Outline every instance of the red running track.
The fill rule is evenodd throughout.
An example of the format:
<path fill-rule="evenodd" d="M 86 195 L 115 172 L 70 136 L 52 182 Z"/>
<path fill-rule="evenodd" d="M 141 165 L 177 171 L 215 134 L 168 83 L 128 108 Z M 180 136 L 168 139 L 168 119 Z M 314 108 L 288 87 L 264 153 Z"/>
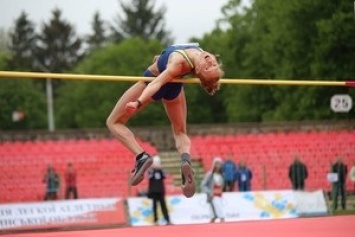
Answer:
<path fill-rule="evenodd" d="M 265 221 L 237 222 L 206 224 L 182 225 L 139 227 L 129 227 L 113 229 L 95 230 L 71 231 L 36 233 L 8 234 L 2 236 L 7 237 L 132 237 L 136 236 L 143 237 L 197 237 L 201 236 L 206 237 L 291 237 L 355 237 L 355 216 L 336 216 L 332 217 L 306 218 Z"/>

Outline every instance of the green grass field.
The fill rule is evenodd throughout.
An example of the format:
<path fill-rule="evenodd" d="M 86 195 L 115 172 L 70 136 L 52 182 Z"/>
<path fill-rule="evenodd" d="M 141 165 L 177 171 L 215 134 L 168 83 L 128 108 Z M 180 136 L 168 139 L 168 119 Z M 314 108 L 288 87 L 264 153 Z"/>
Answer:
<path fill-rule="evenodd" d="M 353 210 L 338 210 L 333 213 L 333 215 L 355 215 L 355 209 L 351 209 Z"/>

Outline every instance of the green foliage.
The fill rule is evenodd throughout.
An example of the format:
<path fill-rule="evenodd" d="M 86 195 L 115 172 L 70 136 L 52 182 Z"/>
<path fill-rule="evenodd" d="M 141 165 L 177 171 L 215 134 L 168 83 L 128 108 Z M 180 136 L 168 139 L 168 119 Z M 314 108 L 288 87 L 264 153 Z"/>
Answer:
<path fill-rule="evenodd" d="M 224 17 L 216 22 L 216 27 L 199 39 L 194 37 L 191 41 L 198 41 L 203 49 L 219 55 L 225 71 L 225 78 L 251 78 L 296 80 L 352 80 L 355 74 L 355 35 L 353 3 L 345 0 L 332 1 L 316 0 L 254 0 L 250 6 L 242 9 L 241 0 L 231 0 L 221 10 Z M 111 29 L 116 45 L 111 45 L 105 40 L 103 23 L 98 14 L 94 15 L 93 31 L 89 38 L 89 47 L 83 59 L 81 54 L 81 39 L 77 37 L 70 23 L 63 20 L 59 10 L 53 11 L 52 20 L 42 26 L 38 42 L 33 30 L 34 26 L 25 13 L 20 15 L 11 35 L 12 47 L 9 55 L 3 49 L 0 53 L 0 68 L 8 65 L 17 70 L 33 69 L 33 62 L 39 61 L 46 70 L 57 72 L 73 71 L 74 73 L 136 76 L 141 74 L 151 62 L 154 55 L 158 54 L 170 40 L 169 32 L 165 30 L 163 18 L 165 13 L 164 7 L 154 11 L 154 4 L 148 0 L 136 0 L 129 3 L 120 3 L 124 13 Z M 355 92 L 353 88 L 338 87 L 270 86 L 222 85 L 220 91 L 211 98 L 201 87 L 194 85 L 184 85 L 188 104 L 188 123 L 253 122 L 303 120 L 355 119 L 355 108 L 348 113 L 338 114 L 331 111 L 329 107 L 331 97 L 335 94 L 350 94 L 355 101 Z M 83 81 L 65 81 L 56 95 L 55 102 L 55 115 L 58 128 L 83 128 L 104 127 L 106 119 L 117 101 L 132 84 L 131 82 Z M 1 111 L 0 126 L 5 129 L 44 127 L 44 96 L 29 81 L 17 81 L 12 83 L 1 79 L 0 94 Z M 159 125 L 168 123 L 161 103 L 153 103 L 131 120 L 130 125 Z M 21 124 L 11 122 L 11 112 L 20 108 L 26 109 L 27 118 Z M 39 47 L 35 55 L 33 45 L 34 40 Z"/>
<path fill-rule="evenodd" d="M 263 0 L 255 0 L 250 8 L 243 12 L 237 11 L 231 13 L 240 2 L 231 0 L 224 10 L 225 17 L 232 27 L 227 30 L 230 51 L 228 59 L 232 53 L 235 61 L 228 61 L 228 67 L 231 77 L 242 78 L 253 78 L 322 80 L 346 80 L 355 74 L 355 69 L 353 60 L 355 52 L 353 12 L 346 10 L 351 8 L 351 3 L 345 1 L 297 0 L 284 1 L 280 0 L 271 1 Z M 254 87 L 239 86 L 227 88 L 225 102 L 229 121 L 275 121 L 298 120 L 335 119 L 354 116 L 354 110 L 349 114 L 334 114 L 329 107 L 331 95 L 342 93 L 354 94 L 353 90 L 333 87 L 290 87 L 274 86 Z"/>
<path fill-rule="evenodd" d="M 0 50 L 0 70 L 4 70 L 6 69 L 7 61 L 9 60 L 10 56 L 8 52 L 6 51 L 4 51 Z"/>
<path fill-rule="evenodd" d="M 17 129 L 33 129 L 44 128 L 46 125 L 46 119 L 44 111 L 46 111 L 46 105 L 44 95 L 40 92 L 38 88 L 35 88 L 32 82 L 28 80 L 15 79 L 0 79 L 0 129 L 4 130 Z M 16 122 L 12 122 L 12 115 L 14 111 L 23 111 L 25 115 L 24 119 Z"/>
<path fill-rule="evenodd" d="M 355 68 L 354 56 L 355 52 L 355 38 L 354 15 L 353 11 L 348 10 L 353 8 L 353 2 L 343 0 L 345 1 L 340 1 L 330 2 L 326 4 L 327 16 L 326 18 L 320 19 L 315 23 L 318 33 L 318 37 L 314 45 L 315 47 L 313 55 L 314 60 L 311 65 L 312 73 L 315 76 L 323 78 L 334 78 L 340 80 L 346 80 L 354 78 Z"/>
<path fill-rule="evenodd" d="M 46 107 L 44 95 L 40 90 L 33 85 L 32 81 L 28 80 L 12 79 L 0 78 L 0 130 L 8 130 L 31 129 L 40 129 L 46 127 Z M 9 52 L 5 51 L 0 51 L 0 70 L 5 70 L 11 57 Z M 14 121 L 12 117 L 15 111 L 24 112 L 25 116 L 22 120 Z"/>

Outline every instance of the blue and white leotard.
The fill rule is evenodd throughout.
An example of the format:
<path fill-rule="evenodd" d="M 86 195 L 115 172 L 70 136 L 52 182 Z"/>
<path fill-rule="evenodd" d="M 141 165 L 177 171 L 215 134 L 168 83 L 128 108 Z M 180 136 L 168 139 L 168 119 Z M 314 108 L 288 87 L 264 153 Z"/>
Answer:
<path fill-rule="evenodd" d="M 180 52 L 193 68 L 193 65 L 187 55 L 182 53 L 181 51 L 187 49 L 194 48 L 200 50 L 201 50 L 198 43 L 190 43 L 186 44 L 181 44 L 171 45 L 165 48 L 162 52 L 157 62 L 159 72 L 161 73 L 165 70 L 166 70 L 168 60 L 171 53 L 176 52 Z M 163 99 L 171 100 L 177 97 L 180 93 L 182 89 L 184 83 L 180 83 L 170 82 L 165 84 L 151 97 L 155 100 L 155 101 Z M 153 73 L 148 70 L 146 70 L 143 75 L 145 77 L 157 77 Z M 147 84 L 149 83 L 148 81 Z"/>

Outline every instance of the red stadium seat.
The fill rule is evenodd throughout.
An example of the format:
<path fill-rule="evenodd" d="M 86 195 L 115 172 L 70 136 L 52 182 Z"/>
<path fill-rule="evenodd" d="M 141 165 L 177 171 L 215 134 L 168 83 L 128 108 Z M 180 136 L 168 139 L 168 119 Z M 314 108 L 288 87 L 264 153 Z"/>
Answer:
<path fill-rule="evenodd" d="M 213 135 L 192 137 L 191 140 L 194 147 L 193 154 L 195 158 L 201 158 L 204 166 L 209 170 L 214 156 L 220 156 L 225 159 L 229 150 L 233 159 L 238 162 L 243 158 L 254 172 L 260 166 L 259 170 L 266 169 L 268 176 L 268 189 L 290 188 L 287 172 L 290 165 L 293 161 L 295 155 L 299 155 L 306 164 L 311 173 L 305 184 L 313 189 L 329 189 L 329 185 L 326 180 L 326 175 L 329 171 L 330 167 L 330 162 L 334 162 L 338 155 L 342 155 L 344 162 L 350 165 L 354 161 L 355 147 L 355 131 L 338 131 L 324 132 L 312 131 L 310 132 L 268 133 L 252 134 L 228 135 L 224 136 L 220 135 Z M 263 177 L 259 172 L 253 179 L 254 188 L 262 188 Z M 273 170 L 277 170 L 277 172 L 269 172 Z"/>
<path fill-rule="evenodd" d="M 46 141 L 26 142 L 6 142 L 0 143 L 0 160 L 1 164 L 0 168 L 1 186 L 6 187 L 6 191 L 1 193 L 0 202 L 13 202 L 42 200 L 44 196 L 45 185 L 42 181 L 44 174 L 49 164 L 55 167 L 62 179 L 62 190 L 64 187 L 64 175 L 67 162 L 72 162 L 77 170 L 78 174 L 78 189 L 80 197 L 111 197 L 119 195 L 123 197 L 128 196 L 128 184 L 127 179 L 130 171 L 133 167 L 134 161 L 132 154 L 121 143 L 114 139 L 98 139 L 86 140 L 82 139 L 80 140 Z M 148 143 L 140 140 L 143 147 L 152 153 L 156 153 L 156 148 Z"/>

